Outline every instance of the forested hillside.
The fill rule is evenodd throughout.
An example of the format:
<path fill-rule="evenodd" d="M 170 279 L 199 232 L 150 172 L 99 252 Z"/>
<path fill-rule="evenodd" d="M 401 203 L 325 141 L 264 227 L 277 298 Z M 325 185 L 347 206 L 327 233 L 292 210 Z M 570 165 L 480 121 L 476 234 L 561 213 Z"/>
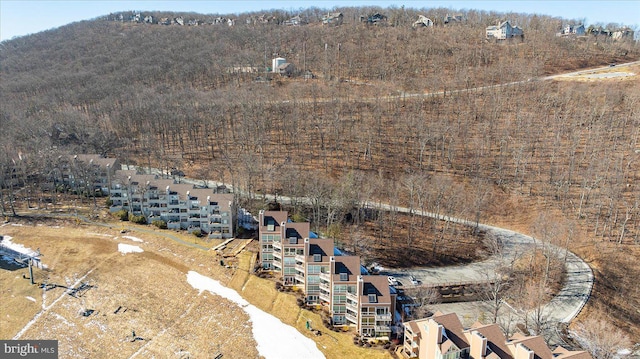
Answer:
<path fill-rule="evenodd" d="M 82 22 L 1 43 L 0 177 L 3 214 L 9 214 L 9 202 L 40 190 L 35 180 L 55 175 L 57 156 L 75 153 L 96 153 L 120 157 L 123 162 L 169 169 L 176 168 L 193 177 L 218 179 L 252 191 L 312 197 L 317 205 L 309 213 L 314 229 L 340 234 L 339 228 L 353 220 L 354 210 L 367 201 L 380 201 L 507 226 L 538 236 L 546 236 L 543 222 L 556 229 L 554 240 L 587 259 L 594 268 L 597 282 L 586 312 L 617 324 L 640 340 L 640 288 L 632 280 L 640 275 L 637 257 L 640 253 L 640 84 L 637 76 L 625 81 L 579 82 L 542 81 L 541 76 L 640 59 L 638 42 L 616 41 L 604 36 L 569 38 L 554 36 L 567 20 L 543 16 L 466 11 L 462 22 L 445 24 L 439 21 L 450 9 L 343 8 L 344 22 L 340 27 L 320 24 L 321 8 L 302 11 L 311 21 L 303 27 L 245 21 L 261 14 L 242 14 L 233 25 L 168 26 L 113 20 L 113 16 Z M 435 236 L 426 225 L 413 222 L 401 232 L 389 223 L 393 216 L 378 220 L 382 232 L 404 237 L 400 245 L 410 248 L 413 241 Z M 498 43 L 485 41 L 485 27 L 506 19 L 523 28 L 526 38 Z M 290 77 L 265 72 L 274 57 L 284 57 L 298 70 Z M 18 167 L 28 192 L 9 186 L 8 176 Z M 358 21 L 376 11 L 388 15 L 385 23 L 373 25 Z M 419 13 L 436 20 L 433 28 L 411 28 Z M 212 15 L 148 13 L 155 17 L 180 16 L 211 21 Z M 296 15 L 273 11 L 271 16 L 281 20 Z M 258 72 L 242 72 L 239 68 L 255 68 Z M 513 82 L 511 86 L 489 86 Z"/>

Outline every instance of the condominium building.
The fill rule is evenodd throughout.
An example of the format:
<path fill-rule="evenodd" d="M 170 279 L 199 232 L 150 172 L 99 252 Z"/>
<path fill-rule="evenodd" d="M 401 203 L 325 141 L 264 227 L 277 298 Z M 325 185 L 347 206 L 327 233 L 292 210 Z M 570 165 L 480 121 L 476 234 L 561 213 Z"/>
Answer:
<path fill-rule="evenodd" d="M 360 311 L 357 325 L 358 331 L 361 335 L 368 337 L 373 337 L 390 336 L 395 310 L 396 295 L 391 293 L 386 276 L 370 275 L 360 275 L 358 278 L 358 291 Z"/>
<path fill-rule="evenodd" d="M 372 337 L 388 336 L 391 332 L 395 309 L 395 294 L 391 294 L 386 276 L 370 276 L 362 269 L 360 257 L 356 256 L 337 255 L 332 240 L 324 238 L 310 238 L 310 230 L 309 223 L 295 223 L 288 220 L 286 211 L 260 211 L 259 218 L 260 259 L 262 268 L 276 272 L 285 286 L 298 286 L 304 290 L 307 304 L 320 304 L 328 311 L 333 325 L 348 325 L 354 327 L 360 335 Z"/>
<path fill-rule="evenodd" d="M 280 264 L 277 270 L 281 271 L 282 255 L 282 247 L 281 242 L 283 237 L 282 226 L 287 223 L 288 215 L 287 211 L 259 211 L 259 232 L 260 254 L 259 260 L 260 260 L 262 268 L 266 270 L 274 270 L 274 258 L 277 257 Z M 277 243 L 277 254 L 274 248 L 274 243 Z"/>
<path fill-rule="evenodd" d="M 508 340 L 497 324 L 483 325 L 477 322 L 470 328 L 465 330 L 455 313 L 444 314 L 437 312 L 432 317 L 410 321 L 404 323 L 405 330 L 403 352 L 404 356 L 408 358 L 433 359 L 469 359 L 569 359 L 592 359 L 586 351 L 569 351 L 560 346 L 552 352 L 540 336 L 527 336 L 517 333 Z"/>
<path fill-rule="evenodd" d="M 110 181 L 110 187 L 111 211 L 126 210 L 134 215 L 144 215 L 148 223 L 158 220 L 164 221 L 169 229 L 186 230 L 190 232 L 199 231 L 211 238 L 233 238 L 234 216 L 233 194 L 214 193 L 212 189 L 197 188 L 190 184 L 179 184 L 170 179 L 162 179 L 154 175 L 137 174 L 132 170 L 118 170 Z"/>
<path fill-rule="evenodd" d="M 321 277 L 321 299 L 328 299 L 327 301 L 332 321 L 334 325 L 342 325 L 351 324 L 357 327 L 359 318 L 360 298 L 358 294 L 358 278 L 361 274 L 360 256 L 330 256 L 330 272 L 328 277 Z M 325 292 L 328 287 L 330 292 Z"/>
<path fill-rule="evenodd" d="M 304 242 L 305 244 L 304 253 L 306 261 L 305 284 L 305 290 L 306 300 L 308 304 L 320 304 L 321 284 L 321 275 L 325 278 L 324 286 L 325 292 L 325 302 L 329 303 L 329 287 L 330 259 L 334 253 L 333 241 L 325 238 L 305 238 Z"/>
<path fill-rule="evenodd" d="M 304 287 L 305 283 L 305 272 L 306 260 L 304 252 L 305 246 L 304 240 L 309 238 L 310 226 L 308 222 L 302 222 L 298 223 L 290 222 L 285 222 L 280 227 L 282 231 L 281 241 L 274 241 L 273 245 L 274 249 L 274 270 L 280 269 L 280 274 L 283 279 L 284 286 L 299 286 Z"/>
<path fill-rule="evenodd" d="M 421 319 L 404 323 L 405 329 L 404 352 L 406 356 L 410 358 L 431 359 L 437 359 L 444 358 L 451 359 L 468 358 L 470 346 L 463 332 L 463 327 L 459 319 L 455 313 L 443 314 L 437 313 L 429 318 Z"/>
<path fill-rule="evenodd" d="M 99 191 L 103 194 L 108 194 L 109 183 L 111 178 L 120 168 L 119 160 L 114 158 L 105 158 L 95 154 L 79 154 L 71 156 L 63 156 L 59 158 L 58 168 L 54 171 L 53 178 L 56 185 L 59 180 L 64 184 L 73 188 L 80 188 L 84 187 L 91 190 Z"/>

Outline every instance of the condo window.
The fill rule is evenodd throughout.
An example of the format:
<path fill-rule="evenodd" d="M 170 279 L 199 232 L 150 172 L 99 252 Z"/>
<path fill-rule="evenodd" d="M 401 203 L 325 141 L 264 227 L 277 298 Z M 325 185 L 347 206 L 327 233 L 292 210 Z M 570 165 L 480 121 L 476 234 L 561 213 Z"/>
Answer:
<path fill-rule="evenodd" d="M 346 273 L 342 273 L 338 274 L 340 275 L 340 281 L 348 281 L 348 274 Z"/>
<path fill-rule="evenodd" d="M 375 294 L 369 294 L 368 297 L 368 299 L 370 303 L 374 303 L 377 302 L 377 295 Z"/>
<path fill-rule="evenodd" d="M 322 258 L 321 254 L 314 254 L 313 257 L 314 262 L 321 262 L 321 256 Z"/>
<path fill-rule="evenodd" d="M 289 244 L 297 244 L 297 237 L 289 237 Z"/>

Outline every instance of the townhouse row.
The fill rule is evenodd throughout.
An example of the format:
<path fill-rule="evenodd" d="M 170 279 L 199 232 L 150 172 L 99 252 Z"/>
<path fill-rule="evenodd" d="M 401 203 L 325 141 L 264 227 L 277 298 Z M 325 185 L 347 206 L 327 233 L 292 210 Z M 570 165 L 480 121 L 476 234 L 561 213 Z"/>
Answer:
<path fill-rule="evenodd" d="M 395 317 L 396 291 L 389 286 L 386 276 L 369 275 L 360 262 L 360 257 L 343 255 L 334 247 L 332 239 L 320 238 L 311 232 L 309 223 L 296 223 L 289 221 L 287 211 L 260 211 L 259 218 L 260 262 L 263 269 L 277 273 L 285 286 L 294 286 L 304 290 L 306 303 L 322 305 L 329 313 L 333 325 L 348 325 L 354 327 L 359 334 L 366 337 L 383 337 L 391 335 Z"/>
<path fill-rule="evenodd" d="M 458 317 L 455 313 L 444 314 L 437 311 L 432 317 L 410 321 L 404 323 L 404 336 L 403 353 L 406 358 L 433 359 L 562 359 L 591 359 L 590 354 L 584 351 L 570 351 L 560 346 L 553 351 L 547 346 L 543 338 L 539 336 L 527 336 L 517 333 L 507 339 L 500 327 L 496 324 L 483 325 L 477 322 L 470 328 L 465 330 Z"/>
<path fill-rule="evenodd" d="M 191 184 L 177 183 L 172 179 L 163 179 L 156 175 L 139 174 L 134 170 L 121 170 L 119 160 L 111 158 L 102 158 L 97 155 L 76 155 L 61 163 L 60 169 L 62 181 L 73 188 L 79 187 L 88 187 L 109 196 L 111 202 L 110 211 L 124 210 L 134 215 L 143 215 L 149 224 L 157 220 L 164 221 L 169 229 L 184 230 L 190 232 L 199 231 L 210 238 L 224 239 L 233 237 L 236 210 L 232 194 L 224 193 L 215 193 L 213 189 L 198 188 Z"/>

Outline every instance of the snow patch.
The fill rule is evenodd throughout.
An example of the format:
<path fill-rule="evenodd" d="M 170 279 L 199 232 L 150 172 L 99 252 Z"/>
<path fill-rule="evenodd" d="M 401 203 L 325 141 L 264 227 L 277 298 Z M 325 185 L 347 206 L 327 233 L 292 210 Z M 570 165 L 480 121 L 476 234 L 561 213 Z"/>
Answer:
<path fill-rule="evenodd" d="M 124 254 L 129 253 L 139 253 L 143 252 L 143 249 L 137 246 L 119 243 L 118 246 L 118 251 Z"/>
<path fill-rule="evenodd" d="M 234 290 L 224 286 L 217 281 L 193 271 L 190 271 L 187 276 L 188 283 L 201 292 L 206 291 L 219 295 L 235 303 L 243 309 L 249 316 L 252 323 L 252 330 L 254 338 L 257 343 L 257 349 L 260 355 L 268 359 L 273 358 L 325 358 L 323 354 L 318 349 L 315 342 L 303 335 L 290 325 L 285 324 L 280 320 L 272 315 L 261 310 L 250 304 Z M 281 344 L 286 342 L 286 346 Z"/>
<path fill-rule="evenodd" d="M 26 299 L 30 300 L 34 302 L 37 302 L 35 298 L 28 296 L 26 296 Z"/>
<path fill-rule="evenodd" d="M 0 242 L 1 246 L 11 250 L 25 255 L 32 256 L 37 256 L 38 254 L 37 252 L 20 244 L 14 243 L 11 241 L 13 237 L 6 235 L 4 235 L 2 241 Z"/>
<path fill-rule="evenodd" d="M 139 242 L 143 243 L 144 241 L 141 239 L 136 237 L 130 236 L 122 236 L 123 238 L 131 240 L 135 242 Z"/>

